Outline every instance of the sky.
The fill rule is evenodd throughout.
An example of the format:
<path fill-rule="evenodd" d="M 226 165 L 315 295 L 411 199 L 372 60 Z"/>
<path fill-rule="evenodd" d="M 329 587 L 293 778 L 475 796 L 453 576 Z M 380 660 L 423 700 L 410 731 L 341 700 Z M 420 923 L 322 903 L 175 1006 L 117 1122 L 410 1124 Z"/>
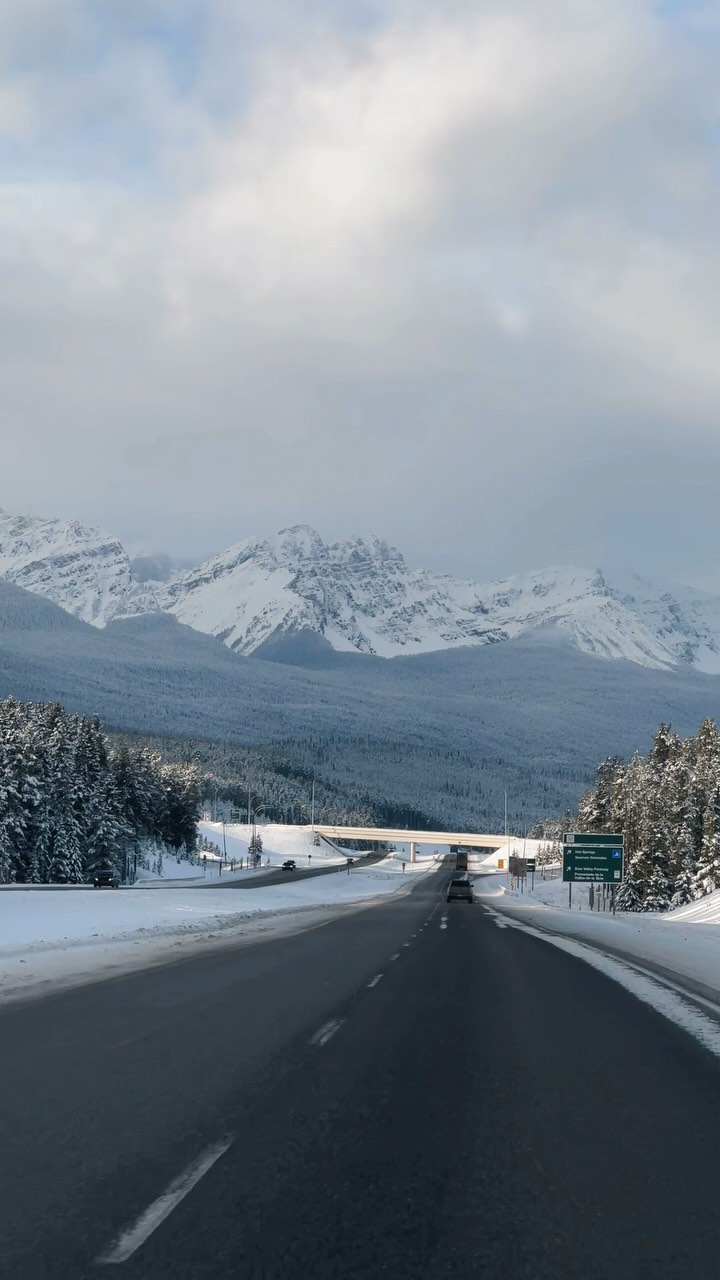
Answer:
<path fill-rule="evenodd" d="M 720 428 L 720 178 L 720 3 L 669 0 L 280 0 L 27 0 L 0 10 L 0 508 L 17 513 L 71 517 L 105 527 L 135 549 L 201 558 L 248 536 L 307 522 L 328 539 L 375 532 L 398 545 L 410 563 L 483 579 L 551 564 L 616 567 L 720 590 Z"/>

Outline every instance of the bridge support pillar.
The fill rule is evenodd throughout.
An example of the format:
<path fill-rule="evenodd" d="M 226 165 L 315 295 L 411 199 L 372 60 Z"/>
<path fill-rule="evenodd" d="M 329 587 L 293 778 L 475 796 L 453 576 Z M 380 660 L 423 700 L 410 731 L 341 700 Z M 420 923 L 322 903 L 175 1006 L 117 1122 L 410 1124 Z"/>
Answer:
<path fill-rule="evenodd" d="M 416 863 L 417 859 L 417 843 L 414 841 L 410 841 L 410 863 Z"/>

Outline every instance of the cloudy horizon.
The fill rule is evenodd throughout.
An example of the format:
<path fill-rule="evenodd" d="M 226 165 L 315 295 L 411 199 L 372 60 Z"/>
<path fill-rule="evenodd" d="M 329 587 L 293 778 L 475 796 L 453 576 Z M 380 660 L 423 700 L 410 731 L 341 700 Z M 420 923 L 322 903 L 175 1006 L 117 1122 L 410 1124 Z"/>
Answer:
<path fill-rule="evenodd" d="M 259 13 L 243 0 L 114 0 L 106 5 L 29 0 L 20 10 L 0 14 L 0 156 L 3 190 L 0 250 L 0 507 L 11 512 L 76 518 L 108 529 L 134 548 L 199 559 L 244 538 L 303 522 L 329 540 L 374 533 L 398 545 L 409 563 L 485 580 L 553 563 L 618 568 L 720 590 L 714 552 L 720 529 L 714 490 L 720 460 L 717 199 L 720 19 L 708 3 L 640 0 L 315 0 L 300 14 L 290 0 L 272 0 Z"/>

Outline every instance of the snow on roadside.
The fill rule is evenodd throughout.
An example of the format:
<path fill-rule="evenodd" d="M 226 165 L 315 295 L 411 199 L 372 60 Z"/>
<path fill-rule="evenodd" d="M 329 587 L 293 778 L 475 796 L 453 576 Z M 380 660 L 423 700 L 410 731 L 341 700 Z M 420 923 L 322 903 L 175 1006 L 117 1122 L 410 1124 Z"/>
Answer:
<path fill-rule="evenodd" d="M 262 840 L 262 859 L 263 865 L 269 860 L 271 867 L 281 865 L 284 860 L 291 858 L 303 860 L 305 865 L 324 865 L 330 862 L 343 863 L 346 856 L 325 840 L 321 840 L 319 845 L 315 845 L 313 832 L 310 827 L 258 823 L 255 828 Z M 198 831 L 222 851 L 226 851 L 228 861 L 236 861 L 247 856 L 253 828 L 245 824 L 224 824 L 217 822 L 200 821 Z"/>
<path fill-rule="evenodd" d="M 416 877 L 432 870 L 435 865 L 430 859 L 405 870 L 390 858 L 377 865 L 353 867 L 348 875 L 342 868 L 338 873 L 253 889 L 243 889 L 242 884 L 225 889 L 167 886 L 167 890 L 141 887 L 116 891 L 78 890 L 71 894 L 53 892 L 0 894 L 0 1000 L 70 982 L 88 981 L 131 967 L 168 960 L 181 947 L 234 936 L 260 936 L 271 928 L 302 927 L 308 917 L 379 900 L 409 888 Z"/>
<path fill-rule="evenodd" d="M 136 878 L 137 882 L 158 881 L 185 879 L 195 880 L 203 877 L 203 865 L 195 865 L 186 859 L 181 861 L 164 854 L 162 860 L 162 875 L 158 877 L 158 873 L 148 868 L 138 867 Z"/>
<path fill-rule="evenodd" d="M 277 824 L 256 825 L 256 831 L 261 836 L 263 847 L 260 867 L 252 870 L 246 866 L 230 871 L 229 867 L 240 862 L 247 863 L 248 849 L 253 827 L 242 824 L 224 824 L 220 822 L 200 821 L 197 832 L 220 851 L 220 860 L 227 856 L 221 869 L 216 852 L 206 852 L 204 860 L 202 850 L 198 865 L 164 858 L 162 876 L 158 876 L 148 869 L 138 869 L 137 882 L 159 885 L 168 880 L 186 880 L 192 882 L 202 878 L 209 881 L 222 875 L 223 882 L 229 879 L 237 881 L 257 875 L 260 870 L 266 871 L 280 868 L 286 859 L 293 858 L 301 868 L 330 865 L 345 865 L 346 855 L 323 838 L 317 846 L 310 828 Z"/>
<path fill-rule="evenodd" d="M 709 896 L 705 913 L 696 911 L 704 900 L 668 914 L 618 913 L 593 912 L 588 909 L 587 886 L 573 885 L 573 910 L 568 910 L 568 886 L 558 879 L 542 882 L 536 877 L 535 892 L 508 891 L 506 878 L 495 875 L 475 879 L 475 892 L 479 900 L 490 908 L 529 924 L 617 951 L 642 963 L 659 966 L 681 979 L 686 978 L 720 993 L 720 930 L 714 922 L 720 919 L 720 893 Z"/>

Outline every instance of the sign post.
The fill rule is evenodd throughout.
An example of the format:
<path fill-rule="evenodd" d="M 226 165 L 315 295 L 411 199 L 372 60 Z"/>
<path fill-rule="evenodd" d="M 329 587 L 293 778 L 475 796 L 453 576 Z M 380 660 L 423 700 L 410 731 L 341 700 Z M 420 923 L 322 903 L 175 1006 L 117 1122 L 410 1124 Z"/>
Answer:
<path fill-rule="evenodd" d="M 569 884 L 569 908 L 572 904 L 572 883 L 607 884 L 613 885 L 613 900 L 616 886 L 622 882 L 624 877 L 624 836 L 620 834 L 586 833 L 566 833 L 563 838 L 563 881 Z"/>

